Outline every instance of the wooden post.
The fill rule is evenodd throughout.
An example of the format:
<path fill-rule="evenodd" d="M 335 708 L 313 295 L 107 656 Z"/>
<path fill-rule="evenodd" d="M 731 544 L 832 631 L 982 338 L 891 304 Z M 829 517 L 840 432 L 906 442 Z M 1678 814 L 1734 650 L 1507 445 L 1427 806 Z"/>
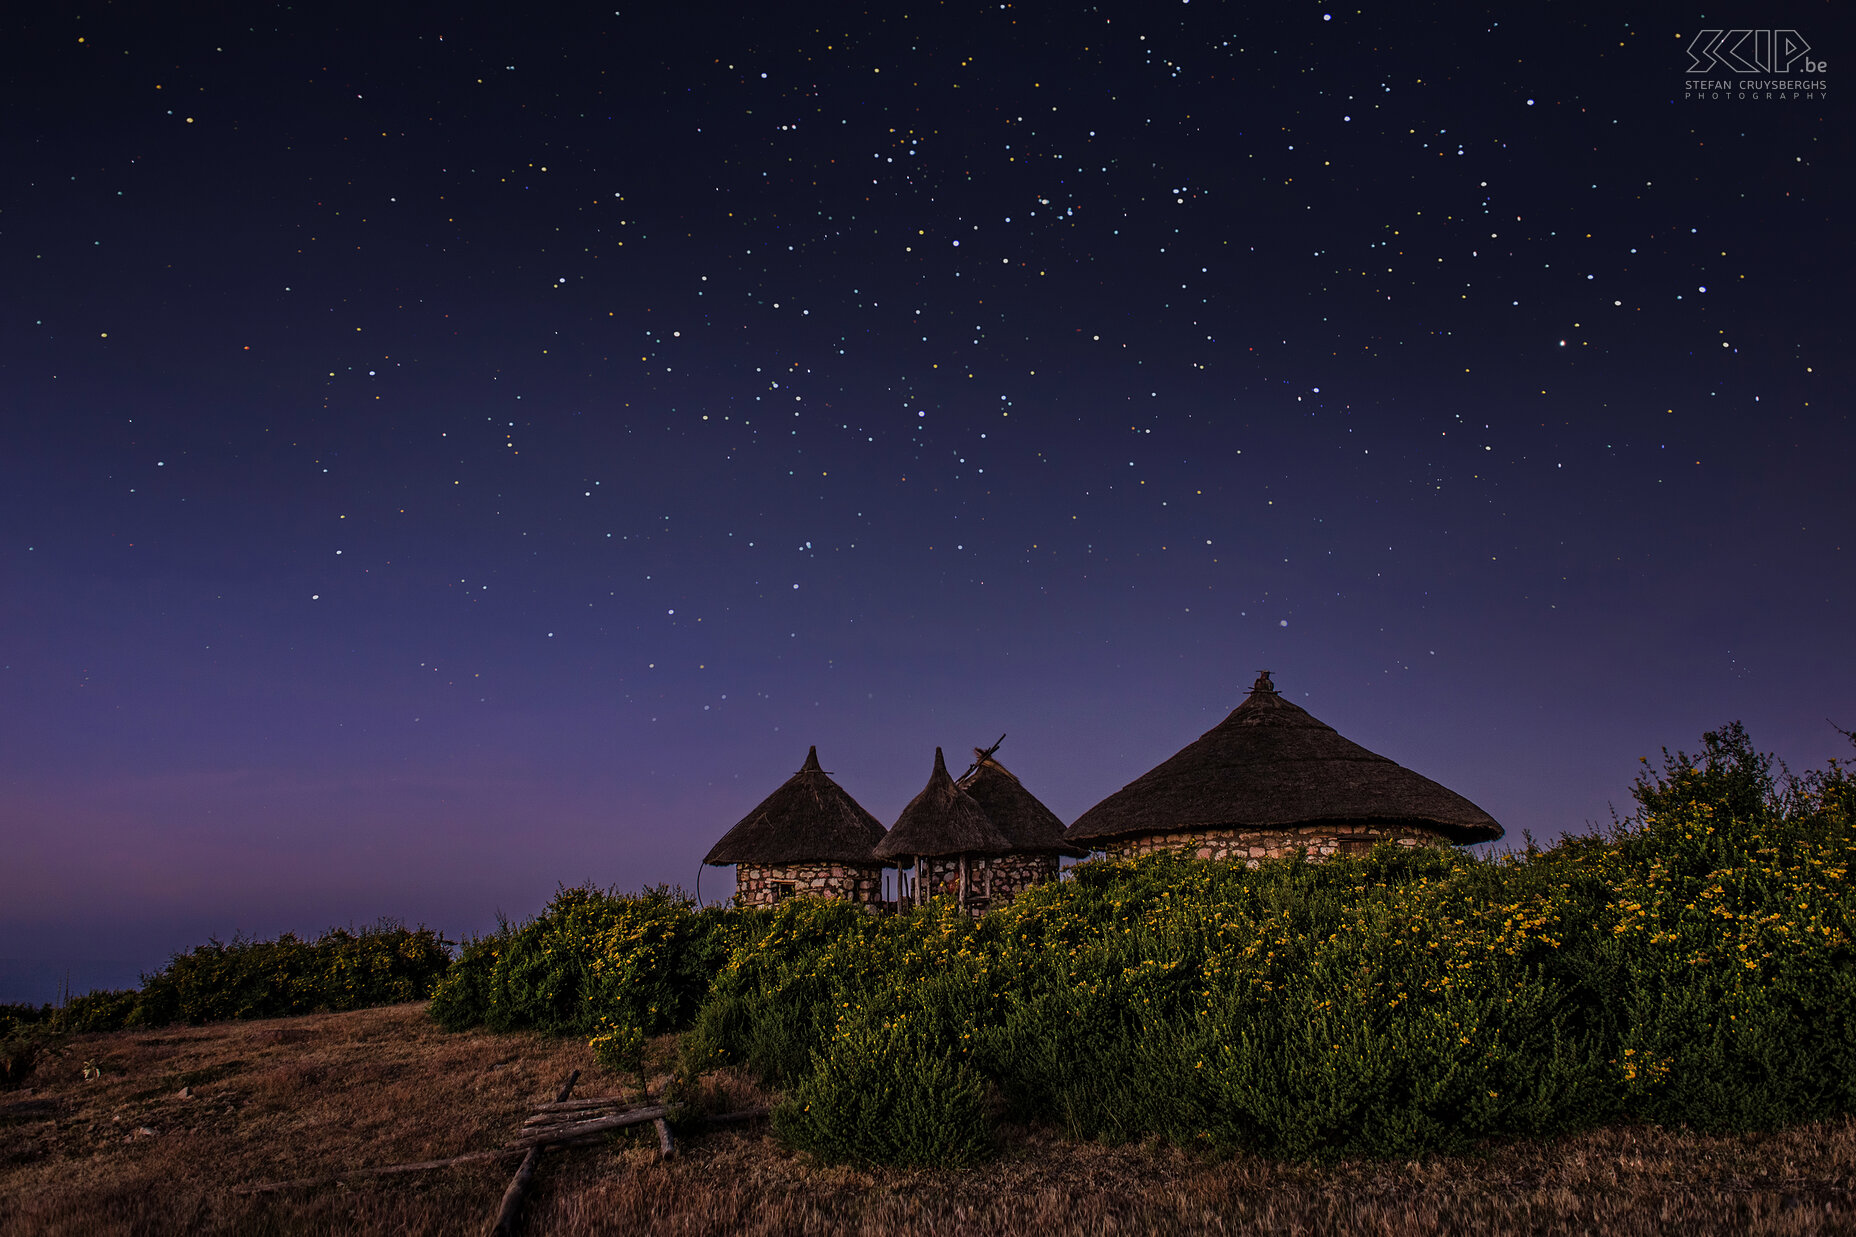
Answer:
<path fill-rule="evenodd" d="M 541 1154 L 541 1147 L 535 1146 L 529 1149 L 506 1190 L 499 1209 L 488 1231 L 490 1237 L 512 1237 L 524 1192 L 533 1176 Z M 571 1072 L 555 1098 L 555 1103 L 564 1103 L 568 1098 L 581 1072 L 576 1069 Z"/>

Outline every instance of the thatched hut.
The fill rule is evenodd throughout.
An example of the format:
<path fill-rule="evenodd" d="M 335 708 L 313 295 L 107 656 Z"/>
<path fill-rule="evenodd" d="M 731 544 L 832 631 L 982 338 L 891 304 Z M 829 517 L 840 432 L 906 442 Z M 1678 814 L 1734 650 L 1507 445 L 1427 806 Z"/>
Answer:
<path fill-rule="evenodd" d="M 768 906 L 792 896 L 843 899 L 874 907 L 881 902 L 883 865 L 871 852 L 886 833 L 882 825 L 822 770 L 814 745 L 800 769 L 723 836 L 703 859 L 704 864 L 736 866 L 736 903 L 743 906 Z"/>
<path fill-rule="evenodd" d="M 993 897 L 991 861 L 1010 852 L 1012 846 L 974 799 L 955 785 L 947 770 L 941 748 L 936 748 L 932 773 L 926 787 L 904 809 L 893 826 L 873 850 L 877 858 L 897 863 L 900 894 L 897 905 L 922 904 L 937 893 L 953 893 L 963 908 L 982 911 Z"/>
<path fill-rule="evenodd" d="M 1382 840 L 1410 846 L 1490 841 L 1501 837 L 1504 829 L 1483 810 L 1456 793 L 1350 741 L 1281 696 L 1264 671 L 1245 700 L 1225 720 L 1183 750 L 1084 813 L 1067 831 L 1065 840 L 1119 857 L 1164 850 L 1185 851 L 1207 859 L 1255 861 L 1300 850 L 1314 858 L 1367 849 Z"/>
<path fill-rule="evenodd" d="M 1064 823 L 1026 788 L 994 755 L 995 749 L 974 749 L 974 765 L 955 785 L 974 800 L 1010 845 L 1010 853 L 985 859 L 991 897 L 995 904 L 1009 899 L 1028 886 L 1058 879 L 1061 855 L 1081 858 L 1089 852 L 1064 840 Z"/>

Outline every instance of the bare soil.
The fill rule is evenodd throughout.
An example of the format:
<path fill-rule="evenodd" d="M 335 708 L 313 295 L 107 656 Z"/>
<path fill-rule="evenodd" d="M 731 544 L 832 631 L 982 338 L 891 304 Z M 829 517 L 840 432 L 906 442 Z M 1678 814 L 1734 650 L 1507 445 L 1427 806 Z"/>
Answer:
<path fill-rule="evenodd" d="M 833 1168 L 781 1149 L 760 1125 L 721 1127 L 682 1141 L 677 1158 L 661 1162 L 649 1126 L 589 1148 L 545 1152 L 522 1226 L 530 1234 L 1000 1234 L 1217 1233 L 1456 1234 L 1856 1233 L 1856 1122 L 1844 1120 L 1754 1136 L 1714 1137 L 1643 1127 L 1609 1129 L 1559 1141 L 1490 1147 L 1474 1157 L 1307 1167 L 1243 1156 L 1209 1161 L 1162 1145 L 1080 1146 L 1039 1130 L 1005 1129 L 1000 1159 L 968 1173 Z M 451 1234 L 484 1230 L 518 1161 L 516 1157 L 409 1174 L 338 1179 L 368 1166 L 438 1159 L 502 1146 L 575 1067 L 583 1071 L 576 1095 L 615 1094 L 626 1084 L 598 1070 L 584 1044 L 525 1035 L 445 1034 L 415 1005 L 346 1014 L 72 1038 L 29 1079 L 29 1090 L 0 1093 L 0 1234 Z M 717 1111 L 765 1101 L 745 1078 L 719 1076 L 706 1099 Z M 655 1067 L 663 1068 L 674 1045 L 667 1038 L 653 1045 Z M 310 1178 L 324 1183 L 253 1191 L 252 1186 Z"/>

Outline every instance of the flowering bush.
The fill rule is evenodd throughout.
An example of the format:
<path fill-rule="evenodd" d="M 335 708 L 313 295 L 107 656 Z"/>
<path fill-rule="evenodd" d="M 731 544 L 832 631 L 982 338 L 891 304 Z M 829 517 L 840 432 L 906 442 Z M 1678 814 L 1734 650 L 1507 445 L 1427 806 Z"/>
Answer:
<path fill-rule="evenodd" d="M 202 1022 L 345 1010 L 424 999 L 450 963 L 450 943 L 429 929 L 409 930 L 396 922 L 383 921 L 358 933 L 335 927 L 312 942 L 286 932 L 271 942 L 236 939 L 228 944 L 215 940 L 173 957 L 163 970 L 144 978 L 137 1003 L 128 1016 L 129 1023 Z"/>
<path fill-rule="evenodd" d="M 815 1069 L 803 1078 L 773 1114 L 773 1130 L 789 1144 L 838 1160 L 914 1165 L 965 1166 L 986 1156 L 993 1142 L 984 1109 L 985 1079 L 963 1055 L 944 1052 L 945 1028 L 924 1028 L 933 1014 L 914 1012 L 881 1017 L 863 1013 L 839 1024 Z"/>
<path fill-rule="evenodd" d="M 408 929 L 396 921 L 385 919 L 358 932 L 335 927 L 312 941 L 287 932 L 272 940 L 214 940 L 172 957 L 163 969 L 143 977 L 140 989 L 96 992 L 74 997 L 57 1010 L 44 1006 L 39 1017 L 58 1032 L 112 1031 L 128 1027 L 274 1017 L 325 1011 L 340 1011 L 426 999 L 451 962 L 451 943 L 428 928 Z"/>
<path fill-rule="evenodd" d="M 627 1078 L 636 1080 L 642 1092 L 645 1088 L 643 1066 L 648 1039 L 641 1028 L 621 1026 L 603 1017 L 588 1042 L 596 1062 L 603 1068 Z"/>
<path fill-rule="evenodd" d="M 450 1030 L 482 1024 L 493 1030 L 533 1029 L 553 1034 L 591 1036 L 604 1019 L 652 1035 L 688 1024 L 727 948 L 720 935 L 722 911 L 700 911 L 679 891 L 661 887 L 629 896 L 586 887 L 562 888 L 539 916 L 519 927 L 504 923 L 495 934 L 465 942 L 458 959 L 434 992 L 431 1015 Z"/>
<path fill-rule="evenodd" d="M 1835 761 L 1826 771 L 1777 781 L 1738 725 L 1706 736 L 1700 757 L 1666 754 L 1663 774 L 1639 778 L 1637 826 L 1620 834 L 1609 862 L 1615 891 L 1604 919 L 1605 937 L 1597 959 L 1606 983 L 1623 998 L 1612 1062 L 1623 1082 L 1631 1110 L 1649 1119 L 1727 1131 L 1856 1110 L 1856 957 L 1850 946 L 1856 911 L 1851 870 L 1856 863 L 1856 785 Z"/>

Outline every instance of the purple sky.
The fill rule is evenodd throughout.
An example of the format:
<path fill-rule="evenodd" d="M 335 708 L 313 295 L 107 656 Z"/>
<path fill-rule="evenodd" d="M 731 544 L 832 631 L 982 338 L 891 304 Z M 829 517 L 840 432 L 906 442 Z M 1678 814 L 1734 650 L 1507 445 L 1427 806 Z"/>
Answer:
<path fill-rule="evenodd" d="M 1555 6 L 1550 24 L 1449 10 L 1227 7 L 1199 2 L 1046 11 L 1000 4 L 724 16 L 677 5 L 556 20 L 238 6 L 213 19 L 66 6 L 7 19 L 0 238 L 0 999 L 50 999 L 51 976 L 118 985 L 211 934 L 306 932 L 393 915 L 459 936 L 535 912 L 560 882 L 692 884 L 705 849 L 817 747 L 842 785 L 887 823 L 925 782 L 937 743 L 953 760 L 1007 732 L 1000 757 L 1067 822 L 1216 723 L 1263 669 L 1315 716 L 1544 840 L 1625 807 L 1638 760 L 1733 719 L 1800 770 L 1844 749 L 1853 709 L 1849 398 L 1851 117 L 1840 96 L 1685 98 L 1693 80 L 1829 80 L 1803 61 L 1847 56 L 1823 5 L 1764 20 L 1813 45 L 1783 73 L 1690 69 L 1699 32 L 1753 19 L 1695 11 L 1643 25 L 1615 5 Z"/>

